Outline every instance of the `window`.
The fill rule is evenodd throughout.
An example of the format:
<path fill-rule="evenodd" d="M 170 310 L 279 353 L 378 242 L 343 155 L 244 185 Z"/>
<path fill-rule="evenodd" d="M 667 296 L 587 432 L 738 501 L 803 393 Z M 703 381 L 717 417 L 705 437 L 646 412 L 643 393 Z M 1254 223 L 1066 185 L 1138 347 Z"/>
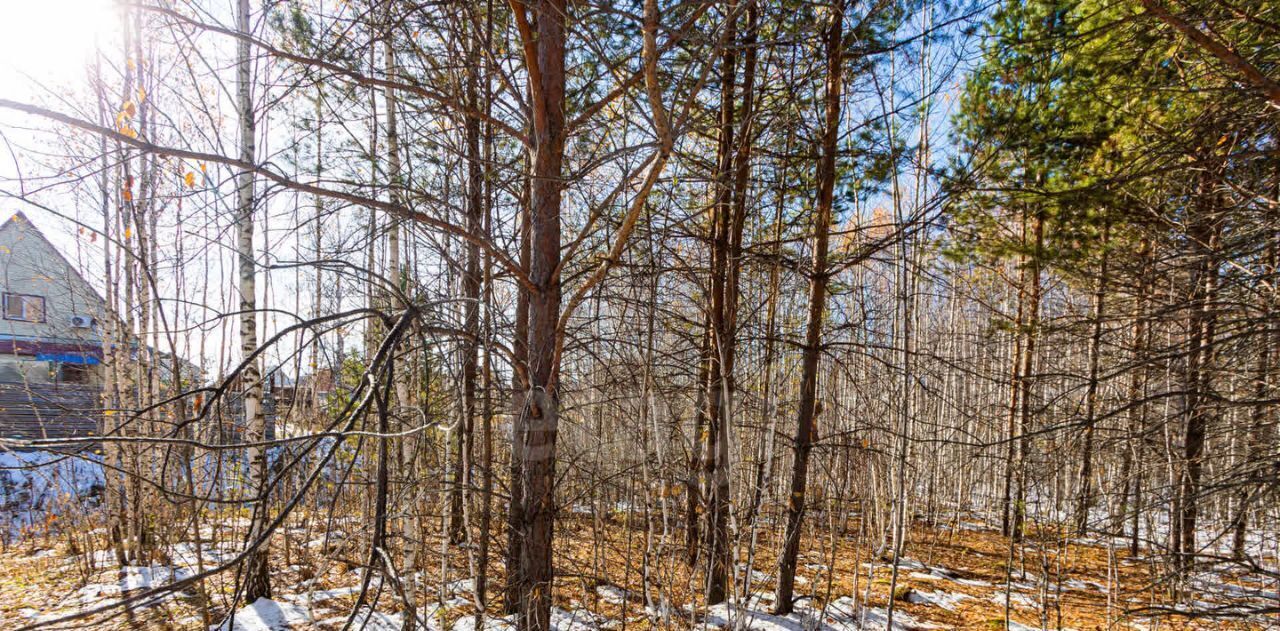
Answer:
<path fill-rule="evenodd" d="M 3 297 L 4 307 L 4 319 L 11 320 L 33 322 L 45 322 L 45 299 L 41 296 L 27 295 L 11 293 L 5 293 Z"/>
<path fill-rule="evenodd" d="M 59 373 L 58 379 L 59 383 L 87 384 L 91 382 L 91 374 L 89 366 L 76 364 L 62 363 L 59 366 Z"/>

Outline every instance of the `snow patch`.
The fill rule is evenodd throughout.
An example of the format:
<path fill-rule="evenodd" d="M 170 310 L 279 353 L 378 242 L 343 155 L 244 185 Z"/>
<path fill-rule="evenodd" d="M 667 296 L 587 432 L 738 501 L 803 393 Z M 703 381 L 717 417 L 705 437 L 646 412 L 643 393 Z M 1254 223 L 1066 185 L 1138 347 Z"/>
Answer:
<path fill-rule="evenodd" d="M 299 629 L 314 622 L 312 615 L 306 608 L 289 603 L 262 598 L 249 605 L 238 610 L 217 626 L 210 627 L 211 631 L 284 631 L 292 629 Z"/>
<path fill-rule="evenodd" d="M 45 514 L 73 513 L 82 508 L 82 501 L 93 497 L 106 485 L 99 457 L 90 455 L 80 456 L 49 452 L 0 452 L 0 514 L 4 514 L 9 526 L 0 536 L 14 538 L 21 534 L 23 528 L 43 523 Z"/>
<path fill-rule="evenodd" d="M 1012 607 L 1021 607 L 1034 609 L 1039 607 L 1039 603 L 1034 599 L 1024 594 L 1016 593 L 1009 593 L 1009 602 Z M 1005 599 L 1006 592 L 1000 591 L 992 594 L 989 598 L 990 601 L 1002 607 L 1005 605 Z"/>
<path fill-rule="evenodd" d="M 626 603 L 630 595 L 630 591 L 614 585 L 601 585 L 596 587 L 596 592 L 600 599 L 608 603 L 621 605 Z"/>
<path fill-rule="evenodd" d="M 192 574 L 184 569 L 157 565 L 150 566 L 127 566 L 107 572 L 106 576 L 115 575 L 119 577 L 112 582 L 100 582 L 87 584 L 73 594 L 71 602 L 80 607 L 99 604 L 104 601 L 118 599 L 133 592 L 158 588 L 188 577 Z"/>
<path fill-rule="evenodd" d="M 955 611 L 958 605 L 963 601 L 973 599 L 973 597 L 967 594 L 956 592 L 911 590 L 907 596 L 907 601 L 912 603 L 921 604 L 928 604 L 940 607 L 949 611 Z"/>

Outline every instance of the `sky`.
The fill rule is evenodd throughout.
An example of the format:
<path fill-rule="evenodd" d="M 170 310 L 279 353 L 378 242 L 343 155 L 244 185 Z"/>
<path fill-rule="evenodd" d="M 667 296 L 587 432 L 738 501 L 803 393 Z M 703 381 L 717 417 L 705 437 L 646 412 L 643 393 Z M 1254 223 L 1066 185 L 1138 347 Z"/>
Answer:
<path fill-rule="evenodd" d="M 118 31 L 118 17 L 113 7 L 113 0 L 0 0 L 4 10 L 0 25 L 0 92 L 12 98 L 29 93 L 32 78 L 53 87 L 81 77 L 84 62 L 93 52 L 97 38 L 108 38 Z"/>
<path fill-rule="evenodd" d="M 111 41 L 119 31 L 119 17 L 114 8 L 115 0 L 0 0 L 0 93 L 0 97 L 26 103 L 54 103 L 70 89 L 84 90 L 86 64 L 91 60 L 97 41 Z M 22 148 L 40 144 L 40 136 L 26 129 L 36 124 L 31 118 L 8 112 L 0 113 L 0 190 L 17 190 L 12 179 L 19 170 L 13 159 L 22 160 Z M 21 210 L 44 229 L 48 237 L 66 253 L 71 245 L 70 226 L 41 210 L 9 197 L 1 197 L 0 202 L 0 220 L 6 219 L 14 211 Z"/>
<path fill-rule="evenodd" d="M 45 105 L 60 111 L 69 111 L 63 96 L 71 92 L 83 94 L 87 87 L 87 70 L 99 45 L 105 50 L 118 50 L 120 30 L 119 0 L 0 0 L 0 98 Z M 48 141 L 50 125 L 35 118 L 0 109 L 0 222 L 21 209 L 71 261 L 81 263 L 87 279 L 101 290 L 101 274 L 93 271 L 95 259 L 91 248 L 84 248 L 85 237 L 78 239 L 75 225 L 39 208 L 2 194 L 19 190 L 15 177 L 21 166 L 14 161 L 29 161 L 41 155 L 40 147 Z M 932 103 L 933 130 L 945 129 L 956 102 L 949 95 Z M 41 201 L 69 215 L 77 215 L 71 198 L 51 192 L 40 196 Z M 896 86 L 909 91 L 918 76 L 895 76 Z M 934 146 L 935 157 L 948 151 L 944 134 L 938 134 Z M 951 65 L 947 50 L 937 50 L 939 71 Z M 875 110 L 883 104 L 865 94 L 861 106 Z M 857 112 L 851 103 L 846 113 L 852 120 L 868 112 Z M 862 207 L 871 208 L 884 203 L 873 196 Z M 954 77 L 946 83 L 956 82 L 951 88 L 958 89 L 959 81 Z M 28 165 L 21 171 L 39 172 Z M 286 134 L 287 125 L 276 130 Z M 280 290 L 291 288 L 286 282 Z"/>

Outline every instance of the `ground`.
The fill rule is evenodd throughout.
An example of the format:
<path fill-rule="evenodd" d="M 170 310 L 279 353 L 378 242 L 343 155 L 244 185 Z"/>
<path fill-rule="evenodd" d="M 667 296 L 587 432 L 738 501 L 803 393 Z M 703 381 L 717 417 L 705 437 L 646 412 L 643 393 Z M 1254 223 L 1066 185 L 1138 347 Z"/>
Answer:
<path fill-rule="evenodd" d="M 797 581 L 797 593 L 810 595 L 797 604 L 797 613 L 784 618 L 771 616 L 776 532 L 758 531 L 752 571 L 740 564 L 737 581 L 752 579 L 752 596 L 706 610 L 688 608 L 699 589 L 679 554 L 651 552 L 661 549 L 660 525 L 648 541 L 641 516 L 604 518 L 575 514 L 562 518 L 558 533 L 555 627 L 561 631 L 592 631 L 597 629 L 723 627 L 792 631 L 835 630 L 884 628 L 892 568 L 859 542 L 856 519 L 807 542 Z M 1175 615 L 1152 615 L 1174 601 L 1167 586 L 1154 582 L 1156 559 L 1130 556 L 1119 542 L 1078 541 L 1052 529 L 1035 530 L 1024 545 L 1013 548 L 1013 574 L 1006 576 L 1010 551 L 1009 540 L 984 524 L 958 519 L 942 525 L 917 524 L 899 565 L 894 612 L 894 628 L 1004 629 L 1007 609 L 1010 629 L 1219 628 L 1280 628 L 1280 616 L 1233 620 L 1194 620 Z M 360 561 L 366 553 L 344 536 L 359 524 L 305 519 L 277 534 L 272 547 L 274 598 L 237 609 L 234 624 L 226 620 L 231 605 L 229 577 L 210 580 L 157 603 L 74 624 L 93 629 L 340 629 L 352 612 L 360 591 Z M 201 546 L 190 543 L 170 544 L 147 565 L 119 568 L 110 552 L 86 549 L 101 537 L 33 534 L 0 552 L 0 628 L 13 629 L 79 611 L 183 577 L 228 557 L 237 545 L 243 518 L 231 515 L 202 530 Z M 448 577 L 440 579 L 441 547 L 421 551 L 429 600 L 423 620 L 436 629 L 473 630 L 475 606 L 467 552 L 444 549 Z M 1237 573 L 1204 574 L 1180 600 L 1204 608 L 1216 605 L 1277 604 L 1277 587 Z M 365 600 L 378 602 L 373 617 L 364 606 L 355 618 L 369 629 L 399 629 L 402 612 L 389 586 Z M 501 564 L 494 562 L 492 585 L 501 587 Z M 502 629 L 509 621 L 487 618 L 485 628 Z M 650 576 L 648 597 L 640 577 Z"/>

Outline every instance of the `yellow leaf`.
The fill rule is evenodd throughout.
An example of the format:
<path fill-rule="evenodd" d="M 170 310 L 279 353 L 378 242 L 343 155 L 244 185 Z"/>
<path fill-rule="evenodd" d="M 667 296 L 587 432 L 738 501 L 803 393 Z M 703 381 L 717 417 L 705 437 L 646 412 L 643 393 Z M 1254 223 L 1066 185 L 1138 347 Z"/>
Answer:
<path fill-rule="evenodd" d="M 132 235 L 132 231 L 131 227 L 126 227 L 124 230 L 124 235 L 126 239 L 130 239 Z"/>
<path fill-rule="evenodd" d="M 189 171 L 185 174 L 184 178 L 186 186 L 190 188 L 195 188 L 195 174 Z"/>

